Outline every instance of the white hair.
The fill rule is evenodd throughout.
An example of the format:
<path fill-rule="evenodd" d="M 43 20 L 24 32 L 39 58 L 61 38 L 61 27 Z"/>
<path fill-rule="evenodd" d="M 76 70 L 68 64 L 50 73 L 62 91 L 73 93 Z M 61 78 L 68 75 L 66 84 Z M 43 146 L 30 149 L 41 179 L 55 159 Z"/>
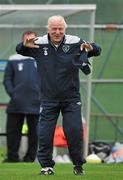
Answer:
<path fill-rule="evenodd" d="M 49 17 L 47 25 L 47 28 L 49 28 L 49 26 L 50 22 L 58 19 L 59 20 L 63 22 L 66 29 L 67 27 L 67 23 L 65 21 L 64 17 L 60 15 L 55 15 L 50 17 Z"/>

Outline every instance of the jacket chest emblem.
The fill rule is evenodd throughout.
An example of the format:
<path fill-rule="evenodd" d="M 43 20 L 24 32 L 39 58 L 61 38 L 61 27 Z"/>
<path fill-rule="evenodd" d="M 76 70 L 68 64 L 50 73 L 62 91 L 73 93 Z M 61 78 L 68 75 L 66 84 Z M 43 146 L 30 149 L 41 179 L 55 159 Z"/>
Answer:
<path fill-rule="evenodd" d="M 70 47 L 69 45 L 63 45 L 62 48 L 62 50 L 66 53 L 69 51 Z"/>
<path fill-rule="evenodd" d="M 49 55 L 48 54 L 48 48 L 46 47 L 44 47 L 43 50 L 45 56 Z"/>
<path fill-rule="evenodd" d="M 23 63 L 19 63 L 18 66 L 18 71 L 22 71 L 23 70 L 23 66 L 24 64 Z"/>

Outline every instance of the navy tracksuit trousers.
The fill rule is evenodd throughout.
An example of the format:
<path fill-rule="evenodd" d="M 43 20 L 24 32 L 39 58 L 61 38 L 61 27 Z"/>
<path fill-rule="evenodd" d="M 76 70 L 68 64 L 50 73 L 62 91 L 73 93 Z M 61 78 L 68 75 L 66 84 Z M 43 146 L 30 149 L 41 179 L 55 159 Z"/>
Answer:
<path fill-rule="evenodd" d="M 53 150 L 53 143 L 54 133 L 58 117 L 60 112 L 62 113 L 63 119 L 63 129 L 67 140 L 69 153 L 72 161 L 74 165 L 82 165 L 84 161 L 83 158 L 83 130 L 82 126 L 81 107 L 81 103 L 77 101 L 75 102 L 43 102 L 42 105 L 42 110 L 40 116 L 39 124 L 38 129 L 39 143 L 39 147 L 38 154 L 37 154 L 39 162 L 42 167 L 52 167 L 56 164 L 55 163 L 52 158 Z"/>

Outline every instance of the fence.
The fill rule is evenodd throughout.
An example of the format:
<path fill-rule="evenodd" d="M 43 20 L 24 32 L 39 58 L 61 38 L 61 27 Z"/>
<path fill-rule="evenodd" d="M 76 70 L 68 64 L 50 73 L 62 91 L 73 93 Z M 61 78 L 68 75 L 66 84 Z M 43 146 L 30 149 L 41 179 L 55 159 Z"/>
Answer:
<path fill-rule="evenodd" d="M 104 115 L 104 114 L 91 113 L 90 118 L 91 119 L 90 126 L 90 141 L 96 142 L 95 141 L 113 142 L 119 141 L 122 142 L 123 140 L 123 115 L 111 114 Z M 4 104 L 0 103 L 0 110 L 6 108 L 7 104 Z M 6 132 L 1 131 L 0 134 L 0 136 L 2 136 L 6 137 Z M 21 135 L 25 136 L 28 134 L 23 134 Z"/>
<path fill-rule="evenodd" d="M 91 120 L 93 121 L 93 125 L 91 122 L 91 127 L 93 127 L 91 131 L 90 129 L 91 134 L 90 132 L 90 141 L 94 141 L 92 142 L 99 141 L 110 142 L 114 142 L 118 141 L 123 142 L 123 113 L 122 115 L 112 114 L 106 114 L 108 115 L 100 114 L 92 113 L 91 116 Z M 100 122 L 101 121 L 103 122 Z"/>
<path fill-rule="evenodd" d="M 107 114 L 91 113 L 90 118 L 90 138 L 89 136 L 90 141 L 99 141 L 110 142 L 123 141 L 123 114 L 117 115 L 119 114 Z M 7 104 L 8 103 L 0 103 L 0 111 L 3 110 L 5 111 Z M 1 129 L 0 136 L 6 137 L 6 132 L 2 130 Z M 21 134 L 24 136 L 27 134 Z"/>

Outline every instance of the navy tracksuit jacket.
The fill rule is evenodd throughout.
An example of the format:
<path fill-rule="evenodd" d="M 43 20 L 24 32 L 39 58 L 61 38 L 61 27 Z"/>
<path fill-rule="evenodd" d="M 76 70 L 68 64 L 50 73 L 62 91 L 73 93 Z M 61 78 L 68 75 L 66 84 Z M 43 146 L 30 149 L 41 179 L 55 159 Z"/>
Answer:
<path fill-rule="evenodd" d="M 11 60 L 8 60 L 7 66 L 5 70 L 4 77 L 4 81 L 3 81 L 6 91 L 10 97 L 10 101 L 7 108 L 7 112 L 10 113 L 14 113 L 33 114 L 39 114 L 40 104 L 40 90 L 39 81 L 37 73 L 37 64 L 34 58 L 29 57 L 25 57 L 21 55 L 15 54 L 17 55 L 13 55 Z"/>
<path fill-rule="evenodd" d="M 41 117 L 39 124 L 39 142 L 38 159 L 42 167 L 53 167 L 55 163 L 52 158 L 53 144 L 53 137 L 55 129 L 55 125 L 56 125 L 59 114 L 61 112 L 63 116 L 63 127 L 68 144 L 69 153 L 72 161 L 74 165 L 81 165 L 84 163 L 83 154 L 83 137 L 82 139 L 83 134 L 81 114 L 81 103 L 79 89 L 79 69 L 82 65 L 83 56 L 81 56 L 82 52 L 80 50 L 80 45 L 85 41 L 76 36 L 65 35 L 63 40 L 58 47 L 54 46 L 47 35 L 38 38 L 36 42 L 39 46 L 39 48 L 28 48 L 23 46 L 23 43 L 18 44 L 16 48 L 17 52 L 23 55 L 30 56 L 34 57 L 37 61 L 37 65 L 41 80 L 41 93 L 42 97 L 41 98 L 42 102 Z M 94 56 L 98 56 L 101 52 L 101 48 L 94 43 L 92 43 L 93 51 L 87 53 L 88 57 Z M 88 61 L 85 62 L 88 63 Z"/>
<path fill-rule="evenodd" d="M 81 66 L 79 60 L 81 52 L 80 49 L 80 44 L 84 41 L 79 38 L 79 37 L 75 36 L 65 35 L 63 42 L 62 42 L 57 49 L 49 40 L 47 35 L 40 37 L 37 41 L 37 45 L 38 43 L 40 47 L 39 49 L 33 48 L 34 49 L 24 47 L 22 43 L 18 44 L 16 49 L 18 54 L 19 53 L 23 55 L 30 56 L 34 57 L 37 61 L 39 74 L 41 81 L 42 87 L 41 85 L 42 100 L 50 101 L 70 101 L 80 97 L 79 90 L 79 67 Z M 101 52 L 101 48 L 95 44 L 94 43 L 90 44 L 93 46 L 93 51 L 88 53 L 88 57 L 94 56 L 98 56 Z"/>

